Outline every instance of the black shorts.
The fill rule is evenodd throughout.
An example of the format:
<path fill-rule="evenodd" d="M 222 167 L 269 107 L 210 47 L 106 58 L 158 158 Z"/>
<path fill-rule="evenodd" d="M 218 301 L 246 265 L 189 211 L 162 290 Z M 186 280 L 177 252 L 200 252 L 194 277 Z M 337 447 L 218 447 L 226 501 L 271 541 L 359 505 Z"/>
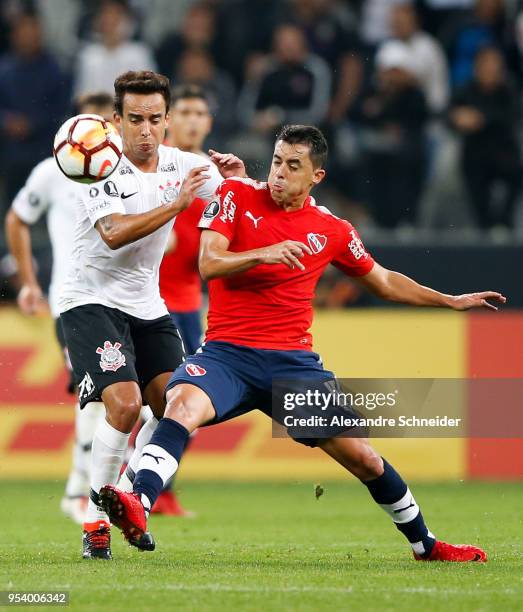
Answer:
<path fill-rule="evenodd" d="M 67 383 L 67 392 L 72 394 L 75 393 L 75 384 L 74 377 L 66 343 L 62 323 L 59 317 L 58 319 L 55 320 L 55 334 L 58 342 L 62 350 L 65 365 L 68 371 L 69 375 L 69 379 Z"/>
<path fill-rule="evenodd" d="M 181 338 L 169 315 L 151 320 L 145 320 L 134 317 L 119 310 L 95 304 L 89 304 L 71 309 L 60 316 L 73 370 L 75 382 L 78 387 L 81 408 L 91 401 L 100 401 L 103 390 L 110 385 L 119 382 L 136 381 L 143 391 L 150 381 L 160 374 L 174 371 L 184 358 L 184 352 Z"/>

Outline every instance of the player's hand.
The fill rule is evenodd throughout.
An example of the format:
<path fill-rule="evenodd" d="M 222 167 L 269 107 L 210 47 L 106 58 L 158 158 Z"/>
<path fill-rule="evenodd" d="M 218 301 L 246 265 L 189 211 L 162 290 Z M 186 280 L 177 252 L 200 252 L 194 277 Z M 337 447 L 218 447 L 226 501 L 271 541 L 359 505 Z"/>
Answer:
<path fill-rule="evenodd" d="M 463 311 L 475 308 L 486 308 L 495 311 L 499 309 L 489 301 L 497 302 L 504 305 L 507 301 L 505 296 L 497 292 L 491 291 L 486 291 L 482 292 L 461 295 L 452 297 L 452 303 L 451 307 L 455 310 Z"/>
<path fill-rule="evenodd" d="M 17 303 L 22 313 L 28 315 L 33 315 L 38 313 L 44 306 L 45 302 L 41 288 L 37 285 L 27 285 L 23 285 L 17 297 Z"/>
<path fill-rule="evenodd" d="M 211 160 L 217 167 L 220 173 L 224 178 L 237 177 L 247 177 L 245 166 L 243 161 L 232 153 L 221 153 L 211 149 L 208 150 Z"/>
<path fill-rule="evenodd" d="M 269 246 L 262 249 L 262 263 L 269 264 L 277 264 L 282 263 L 291 269 L 297 268 L 303 271 L 306 267 L 299 261 L 305 254 L 312 255 L 311 249 L 306 245 L 298 241 L 286 240 L 286 241 Z"/>
<path fill-rule="evenodd" d="M 193 168 L 188 174 L 183 183 L 177 199 L 175 203 L 180 212 L 188 207 L 197 196 L 198 191 L 211 176 L 205 172 L 210 168 L 206 165 Z"/>

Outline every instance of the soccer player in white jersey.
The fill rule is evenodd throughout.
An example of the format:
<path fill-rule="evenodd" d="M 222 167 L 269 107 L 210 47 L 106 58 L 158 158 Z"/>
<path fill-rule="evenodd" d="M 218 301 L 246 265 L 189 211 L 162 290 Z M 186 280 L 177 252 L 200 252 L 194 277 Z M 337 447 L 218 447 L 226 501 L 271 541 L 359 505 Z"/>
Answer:
<path fill-rule="evenodd" d="M 79 386 L 80 406 L 101 398 L 106 408 L 106 419 L 98 427 L 93 440 L 90 493 L 83 538 L 83 558 L 111 559 L 109 520 L 97 501 L 101 487 L 118 479 L 129 437 L 143 403 L 148 403 L 156 417 L 162 417 L 165 407 L 164 390 L 172 372 L 183 359 L 183 345 L 159 292 L 158 276 L 160 264 L 176 215 L 187 207 L 195 197 L 211 198 L 224 177 L 245 174 L 243 163 L 229 154 L 215 154 L 211 158 L 217 165 L 206 163 L 200 156 L 162 145 L 168 123 L 170 98 L 169 79 L 152 71 L 126 72 L 116 79 L 114 123 L 120 130 L 125 150 L 119 166 L 109 178 L 86 187 L 78 212 L 72 260 L 59 300 L 59 309 L 74 374 Z M 146 441 L 137 440 L 137 449 L 147 441 L 157 423 L 155 418 L 140 430 Z"/>
<path fill-rule="evenodd" d="M 58 293 L 65 278 L 71 257 L 75 224 L 75 212 L 81 186 L 64 176 L 52 156 L 42 161 L 33 169 L 24 186 L 16 196 L 6 218 L 6 232 L 10 250 L 16 261 L 22 285 L 17 302 L 23 314 L 32 315 L 44 307 L 44 297 L 33 267 L 30 227 L 45 214 L 52 250 L 52 270 L 49 291 L 49 309 L 54 320 L 57 338 L 63 350 L 66 366 L 71 370 L 58 310 Z M 76 405 L 75 416 L 75 439 L 72 464 L 61 505 L 63 513 L 78 523 L 83 524 L 89 491 L 89 471 L 92 440 L 98 419 L 104 415 L 103 403 L 93 401 L 82 411 Z M 98 114 L 112 121 L 113 103 L 112 97 L 106 93 L 94 93 L 81 96 L 76 103 L 78 113 Z M 74 384 L 71 377 L 69 391 L 74 394 Z"/>

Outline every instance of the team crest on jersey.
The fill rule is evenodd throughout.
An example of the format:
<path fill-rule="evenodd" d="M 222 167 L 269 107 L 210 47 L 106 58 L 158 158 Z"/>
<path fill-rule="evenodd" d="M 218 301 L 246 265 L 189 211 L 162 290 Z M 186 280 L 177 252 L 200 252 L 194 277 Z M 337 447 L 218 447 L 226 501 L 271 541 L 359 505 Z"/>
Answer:
<path fill-rule="evenodd" d="M 320 253 L 325 247 L 327 242 L 327 237 L 324 235 L 312 233 L 308 233 L 307 236 L 308 243 L 313 253 L 316 254 Z"/>
<path fill-rule="evenodd" d="M 126 359 L 124 354 L 119 350 L 122 345 L 118 342 L 114 342 L 114 346 L 110 341 L 105 340 L 103 349 L 99 346 L 95 352 L 101 356 L 99 364 L 103 371 L 116 371 L 121 367 L 126 365 Z"/>
<path fill-rule="evenodd" d="M 179 194 L 179 189 L 180 181 L 178 181 L 174 184 L 168 180 L 166 184 L 159 186 L 160 192 L 160 197 L 163 204 L 167 204 L 172 202 L 176 200 Z"/>
<path fill-rule="evenodd" d="M 185 364 L 185 369 L 187 373 L 191 376 L 202 376 L 206 374 L 207 372 L 204 368 L 196 364 L 189 363 L 191 364 Z"/>

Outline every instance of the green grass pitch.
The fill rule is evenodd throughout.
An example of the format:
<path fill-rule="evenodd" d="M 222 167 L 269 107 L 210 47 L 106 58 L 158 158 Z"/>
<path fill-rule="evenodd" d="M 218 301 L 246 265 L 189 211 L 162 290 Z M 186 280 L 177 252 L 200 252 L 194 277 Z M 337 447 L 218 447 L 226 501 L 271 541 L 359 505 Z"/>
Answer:
<path fill-rule="evenodd" d="M 127 547 L 116 529 L 113 535 L 113 562 L 81 560 L 79 528 L 60 515 L 58 505 L 64 487 L 58 482 L 0 482 L 1 517 L 0 590 L 70 590 L 70 609 L 235 611 L 330 610 L 446 610 L 523 610 L 523 488 L 521 484 L 482 483 L 431 484 L 411 485 L 431 529 L 442 539 L 457 543 L 476 543 L 488 550 L 488 564 L 467 564 L 417 563 L 412 559 L 410 549 L 383 511 L 372 502 L 364 487 L 355 482 L 322 483 L 326 493 L 316 501 L 312 483 L 183 483 L 179 484 L 184 505 L 198 513 L 196 519 L 153 518 L 149 524 L 157 540 L 157 551 L 145 554 Z"/>

